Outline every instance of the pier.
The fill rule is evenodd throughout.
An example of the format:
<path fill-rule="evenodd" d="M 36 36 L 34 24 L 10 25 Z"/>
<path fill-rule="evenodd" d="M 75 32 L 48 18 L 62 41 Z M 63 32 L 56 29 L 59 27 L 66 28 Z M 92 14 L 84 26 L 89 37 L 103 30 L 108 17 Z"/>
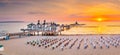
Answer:
<path fill-rule="evenodd" d="M 61 24 L 61 25 L 54 22 L 46 22 L 46 20 L 44 20 L 42 24 L 39 19 L 37 24 L 32 23 L 28 24 L 26 29 L 22 29 L 20 30 L 24 32 L 22 33 L 27 32 L 28 32 L 32 35 L 37 35 L 35 34 L 40 35 L 41 34 L 43 36 L 52 36 L 61 35 L 61 32 L 64 31 L 68 30 L 73 27 L 77 26 L 80 27 L 86 24 L 80 24 L 77 22 L 73 23 L 75 24 L 64 25 L 66 24 Z"/>
<path fill-rule="evenodd" d="M 40 34 L 45 36 L 49 35 L 47 36 L 54 35 L 58 35 L 61 30 L 60 25 L 55 23 L 56 22 L 46 22 L 46 20 L 42 21 L 44 22 L 42 23 L 41 24 L 39 19 L 37 24 L 32 23 L 28 24 L 26 29 L 21 29 L 21 31 L 26 32 L 30 32 L 31 35 L 37 35 L 35 34 L 40 35 Z"/>
<path fill-rule="evenodd" d="M 6 33 L 6 38 L 3 39 L 8 40 L 14 36 L 17 36 L 17 38 L 21 38 L 23 36 L 57 36 L 63 34 L 60 32 L 68 30 L 73 27 L 78 26 L 76 27 L 81 27 L 82 25 L 86 25 L 84 24 L 78 24 L 78 22 L 73 23 L 75 24 L 64 25 L 66 24 L 61 24 L 61 25 L 54 22 L 46 22 L 46 20 L 45 20 L 42 22 L 44 23 L 40 22 L 40 20 L 38 20 L 37 24 L 31 23 L 27 25 L 27 28 L 21 29 L 19 29 L 23 32 L 13 33 Z"/>

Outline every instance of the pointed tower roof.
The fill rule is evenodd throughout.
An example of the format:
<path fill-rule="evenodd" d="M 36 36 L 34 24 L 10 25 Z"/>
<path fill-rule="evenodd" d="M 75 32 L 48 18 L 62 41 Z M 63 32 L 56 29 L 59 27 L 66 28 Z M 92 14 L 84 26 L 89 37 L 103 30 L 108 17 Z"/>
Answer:
<path fill-rule="evenodd" d="M 37 25 L 40 25 L 40 21 L 39 19 Z"/>

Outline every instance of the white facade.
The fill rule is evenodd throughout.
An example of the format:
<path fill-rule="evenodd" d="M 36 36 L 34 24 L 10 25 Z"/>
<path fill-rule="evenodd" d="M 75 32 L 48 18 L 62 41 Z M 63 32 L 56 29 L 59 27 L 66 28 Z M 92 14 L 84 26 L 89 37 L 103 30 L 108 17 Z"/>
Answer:
<path fill-rule="evenodd" d="M 39 24 L 41 23 L 37 24 L 34 24 L 32 23 L 27 25 L 27 29 L 33 30 L 44 31 L 49 31 L 53 32 L 54 31 L 55 32 L 56 31 L 58 26 L 56 25 L 58 24 L 52 23 L 45 23 Z"/>

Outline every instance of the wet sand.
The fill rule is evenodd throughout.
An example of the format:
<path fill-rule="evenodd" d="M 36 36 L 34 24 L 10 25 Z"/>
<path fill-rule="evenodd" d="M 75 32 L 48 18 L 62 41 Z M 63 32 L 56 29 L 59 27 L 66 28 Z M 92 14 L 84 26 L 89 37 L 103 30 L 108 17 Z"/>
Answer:
<path fill-rule="evenodd" d="M 99 46 L 99 44 L 96 44 L 96 48 L 94 49 L 90 43 L 89 40 L 94 39 L 97 41 L 98 41 L 98 39 L 102 36 L 106 38 L 107 37 L 119 37 L 120 40 L 120 35 L 98 35 L 100 36 L 96 35 L 81 35 L 79 36 L 34 36 L 22 38 L 8 40 L 4 41 L 0 41 L 0 44 L 4 45 L 5 50 L 2 52 L 0 52 L 0 54 L 2 53 L 4 55 L 120 55 L 120 45 L 117 46 L 117 47 L 110 45 L 109 46 L 111 47 L 107 48 L 104 43 L 102 46 L 103 47 L 102 50 Z M 62 38 L 68 39 L 66 38 L 70 39 L 74 39 L 65 47 L 64 46 L 64 50 L 62 52 L 61 47 L 63 45 L 60 45 L 57 49 L 56 47 L 53 51 L 52 49 L 52 46 L 48 47 L 49 48 L 44 48 L 44 46 L 40 47 L 36 46 L 38 45 L 34 46 L 33 46 L 29 44 L 26 43 L 29 41 L 31 41 L 39 39 L 45 39 L 48 38 L 54 38 L 52 39 L 57 38 L 59 39 Z M 82 37 L 84 40 L 88 39 L 87 43 L 88 45 L 89 46 L 85 49 L 84 50 L 84 45 L 85 41 L 82 42 L 80 48 L 81 49 L 77 49 L 77 48 L 79 44 L 79 42 Z M 69 49 L 69 46 L 77 39 L 78 39 L 71 49 Z"/>

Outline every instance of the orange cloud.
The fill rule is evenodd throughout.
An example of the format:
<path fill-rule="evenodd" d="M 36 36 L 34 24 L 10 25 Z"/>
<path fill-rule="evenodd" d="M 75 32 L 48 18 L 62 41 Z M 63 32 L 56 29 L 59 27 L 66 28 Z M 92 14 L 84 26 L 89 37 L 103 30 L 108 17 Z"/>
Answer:
<path fill-rule="evenodd" d="M 110 14 L 120 14 L 120 12 L 117 5 L 116 5 L 112 3 L 102 3 L 104 4 L 100 4 L 92 6 L 93 7 L 89 7 L 85 10 L 85 14 L 86 13 L 94 15 L 98 15 L 99 17 L 99 15 Z"/>
<path fill-rule="evenodd" d="M 14 18 L 12 19 L 5 19 L 8 20 L 24 20 L 31 21 L 35 20 L 35 21 L 39 19 L 44 19 L 56 21 L 78 21 L 76 20 L 81 21 L 93 21 L 97 18 L 101 17 L 105 19 L 106 20 L 112 21 L 113 20 L 118 20 L 119 22 L 120 8 L 119 3 L 120 1 L 116 0 L 95 0 L 97 1 L 91 0 L 63 0 L 65 1 L 61 0 L 33 0 L 35 1 L 31 0 L 29 1 L 27 0 L 1 0 L 0 3 L 0 17 L 4 17 L 0 19 L 3 20 L 3 18 Z"/>

